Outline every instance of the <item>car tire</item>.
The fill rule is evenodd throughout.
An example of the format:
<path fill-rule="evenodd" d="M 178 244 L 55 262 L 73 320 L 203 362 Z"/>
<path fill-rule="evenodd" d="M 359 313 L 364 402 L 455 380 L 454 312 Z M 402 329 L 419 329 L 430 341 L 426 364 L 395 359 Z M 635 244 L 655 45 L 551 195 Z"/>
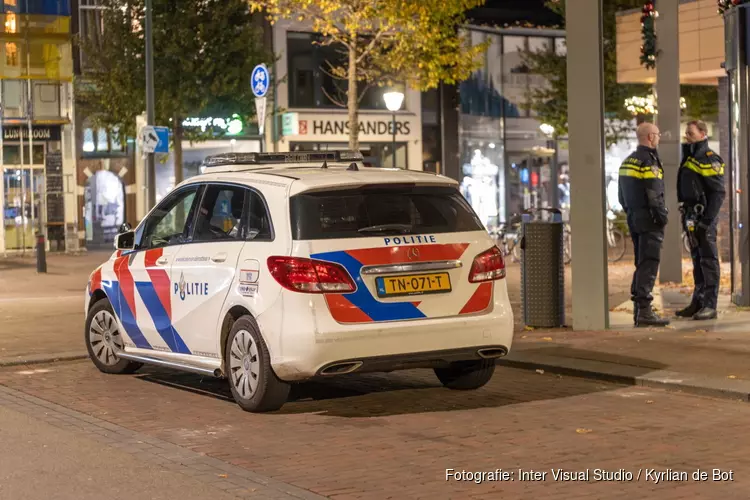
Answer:
<path fill-rule="evenodd" d="M 451 363 L 450 367 L 444 368 L 435 368 L 434 371 L 437 377 L 444 386 L 450 389 L 457 390 L 475 390 L 480 388 L 487 384 L 491 379 L 495 370 L 495 360 L 489 359 L 484 359 L 480 360 L 474 360 Z"/>
<path fill-rule="evenodd" d="M 116 354 L 118 350 L 124 350 L 124 345 L 122 337 L 114 311 L 108 299 L 105 298 L 96 302 L 90 309 L 85 322 L 84 339 L 89 356 L 96 367 L 101 371 L 108 374 L 132 374 L 144 365 L 141 363 L 118 358 Z"/>
<path fill-rule="evenodd" d="M 269 352 L 255 320 L 250 315 L 245 315 L 235 321 L 229 333 L 225 347 L 225 371 L 233 397 L 238 405 L 245 411 L 258 413 L 278 410 L 286 403 L 290 390 L 290 384 L 282 381 L 275 374 L 271 366 Z"/>

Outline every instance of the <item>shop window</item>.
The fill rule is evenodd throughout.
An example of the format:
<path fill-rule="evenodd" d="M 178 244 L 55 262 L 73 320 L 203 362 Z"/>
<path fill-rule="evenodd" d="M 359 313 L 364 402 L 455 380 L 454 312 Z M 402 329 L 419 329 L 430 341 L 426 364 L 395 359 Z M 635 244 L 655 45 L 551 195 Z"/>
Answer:
<path fill-rule="evenodd" d="M 20 147 L 17 145 L 3 145 L 3 164 L 8 165 L 29 165 L 29 149 L 28 145 L 24 145 L 23 152 L 23 159 L 20 155 Z M 34 154 L 33 163 L 35 165 L 43 165 L 44 163 L 45 154 L 44 145 L 33 145 L 33 150 Z"/>
<path fill-rule="evenodd" d="M 82 141 L 82 149 L 84 154 L 94 155 L 98 155 L 114 153 L 121 153 L 125 150 L 122 139 L 117 128 L 107 130 L 104 128 L 95 128 L 90 126 L 84 126 Z"/>
<path fill-rule="evenodd" d="M 347 55 L 338 45 L 322 45 L 324 38 L 320 35 L 312 33 L 288 32 L 287 39 L 288 75 L 289 89 L 289 103 L 291 108 L 334 108 L 346 103 L 347 81 L 332 74 L 332 69 L 345 63 Z M 366 90 L 360 101 L 360 109 L 370 109 L 387 110 L 382 94 L 388 90 L 375 87 Z"/>

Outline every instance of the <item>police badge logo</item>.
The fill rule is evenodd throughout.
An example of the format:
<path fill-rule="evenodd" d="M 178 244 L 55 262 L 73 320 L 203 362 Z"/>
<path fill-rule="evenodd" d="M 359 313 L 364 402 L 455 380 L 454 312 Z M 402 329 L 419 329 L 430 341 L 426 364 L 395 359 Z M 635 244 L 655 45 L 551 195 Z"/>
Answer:
<path fill-rule="evenodd" d="M 659 178 L 660 174 L 660 170 L 658 166 L 659 165 L 653 165 L 651 168 L 652 173 L 653 173 L 656 178 Z"/>
<path fill-rule="evenodd" d="M 720 161 L 716 160 L 714 160 L 711 164 L 714 171 L 717 172 L 717 173 L 721 171 L 722 167 L 722 165 Z"/>

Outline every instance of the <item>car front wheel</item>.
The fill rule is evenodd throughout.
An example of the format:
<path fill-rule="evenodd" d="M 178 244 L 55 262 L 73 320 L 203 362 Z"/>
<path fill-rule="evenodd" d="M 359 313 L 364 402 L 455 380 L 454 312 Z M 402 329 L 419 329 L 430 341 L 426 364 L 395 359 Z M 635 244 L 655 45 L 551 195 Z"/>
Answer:
<path fill-rule="evenodd" d="M 108 299 L 102 299 L 94 304 L 90 309 L 86 319 L 85 328 L 85 343 L 90 357 L 95 366 L 102 372 L 110 374 L 118 374 L 133 373 L 141 367 L 142 363 L 135 362 L 118 358 L 117 353 L 124 350 L 124 342 L 112 307 Z"/>

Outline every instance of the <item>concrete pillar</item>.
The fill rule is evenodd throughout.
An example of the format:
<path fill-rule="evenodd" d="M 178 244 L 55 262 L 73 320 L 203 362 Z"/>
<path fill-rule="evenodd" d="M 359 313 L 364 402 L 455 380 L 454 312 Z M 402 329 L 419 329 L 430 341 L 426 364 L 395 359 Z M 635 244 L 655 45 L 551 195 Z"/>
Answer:
<path fill-rule="evenodd" d="M 717 125 L 718 133 L 712 138 L 715 139 L 718 137 L 720 145 L 719 154 L 728 166 L 730 159 L 730 123 L 729 108 L 730 104 L 729 97 L 729 78 L 725 76 L 718 79 L 718 121 Z M 728 196 L 721 208 L 719 219 L 718 244 L 720 260 L 727 263 L 731 260 L 730 213 L 730 204 Z M 725 173 L 725 187 L 728 194 L 732 192 L 729 173 Z"/>
<path fill-rule="evenodd" d="M 439 101 L 439 110 L 441 134 L 441 154 L 442 164 L 440 173 L 451 178 L 461 181 L 461 174 L 459 158 L 460 149 L 459 138 L 459 104 L 460 100 L 457 86 L 441 83 L 438 89 Z"/>
<path fill-rule="evenodd" d="M 656 30 L 658 34 L 658 46 L 660 53 L 657 58 L 657 81 L 656 85 L 658 110 L 657 124 L 662 134 L 659 152 L 665 172 L 664 177 L 667 207 L 669 211 L 669 223 L 666 227 L 660 267 L 660 282 L 682 283 L 682 242 L 680 218 L 676 188 L 678 170 L 681 156 L 680 109 L 679 40 L 678 20 L 680 0 L 659 0 L 658 5 L 659 16 L 656 21 Z"/>
<path fill-rule="evenodd" d="M 571 202 L 573 325 L 574 330 L 600 330 L 609 328 L 607 258 L 605 235 L 604 105 L 603 94 L 602 0 L 567 0 L 566 7 L 569 148 Z"/>

